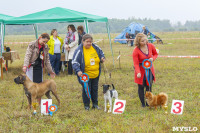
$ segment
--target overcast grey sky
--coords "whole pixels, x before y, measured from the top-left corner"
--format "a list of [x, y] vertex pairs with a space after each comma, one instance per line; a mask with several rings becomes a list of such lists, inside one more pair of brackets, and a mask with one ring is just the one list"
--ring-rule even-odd
[[183, 23], [187, 20], [191, 20], [193, 21], [200, 20], [200, 0], [0, 0], [0, 13], [9, 15], [14, 16], [20, 16], [48, 9], [55, 7], [61, 7], [70, 9], [83, 12], [106, 17], [111, 18], [124, 18], [126, 19], [130, 17], [141, 18], [164, 19], [169, 19], [173, 23], [180, 21]]

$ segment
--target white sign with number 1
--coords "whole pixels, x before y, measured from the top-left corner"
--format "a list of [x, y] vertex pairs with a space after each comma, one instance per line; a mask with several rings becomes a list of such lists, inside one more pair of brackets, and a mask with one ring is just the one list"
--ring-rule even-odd
[[181, 115], [183, 112], [184, 101], [178, 100], [173, 100], [172, 103], [171, 113], [174, 114], [176, 114]]
[[124, 112], [125, 108], [126, 100], [123, 100], [115, 99], [113, 110], [113, 114], [122, 114]]
[[48, 115], [49, 115], [48, 107], [51, 105], [52, 105], [52, 99], [41, 99], [41, 114]]

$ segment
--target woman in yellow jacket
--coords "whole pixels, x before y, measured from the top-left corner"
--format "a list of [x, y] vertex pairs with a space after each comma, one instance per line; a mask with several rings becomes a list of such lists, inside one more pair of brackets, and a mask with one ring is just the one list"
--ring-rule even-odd
[[62, 49], [63, 41], [64, 40], [59, 37], [56, 29], [53, 29], [51, 32], [50, 40], [49, 40], [47, 44], [48, 44], [49, 49], [49, 53], [50, 61], [51, 65], [54, 70], [56, 75], [59, 75], [60, 62]]

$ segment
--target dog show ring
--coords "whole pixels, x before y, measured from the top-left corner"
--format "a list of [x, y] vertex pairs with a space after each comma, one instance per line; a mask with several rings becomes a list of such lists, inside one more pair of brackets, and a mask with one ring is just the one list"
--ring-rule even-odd
[[48, 109], [50, 115], [52, 116], [54, 112], [58, 111], [57, 110], [57, 106], [54, 104], [53, 104], [49, 106]]
[[85, 73], [84, 72], [80, 78], [80, 80], [84, 85], [85, 92], [88, 98], [91, 98], [89, 87], [88, 83], [89, 81], [89, 75]]
[[152, 66], [152, 61], [148, 60], [150, 59], [146, 59], [142, 62], [142, 66], [145, 70], [146, 80], [147, 78], [147, 80], [150, 87], [150, 83], [149, 74], [150, 74], [149, 71], [151, 70], [149, 70]]

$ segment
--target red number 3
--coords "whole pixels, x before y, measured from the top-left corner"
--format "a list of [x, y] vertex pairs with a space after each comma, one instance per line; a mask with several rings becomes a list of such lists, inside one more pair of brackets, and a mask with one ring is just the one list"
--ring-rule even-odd
[[176, 112], [174, 108], [173, 111], [175, 113], [180, 113], [181, 111], [182, 104], [179, 102], [175, 102], [174, 105], [177, 105], [178, 103], [178, 107], [175, 107], [179, 110]]
[[122, 113], [122, 111], [118, 111], [122, 108], [123, 108], [124, 104], [121, 102], [117, 102], [116, 105], [121, 104], [121, 106], [115, 109], [114, 112], [121, 113]]

